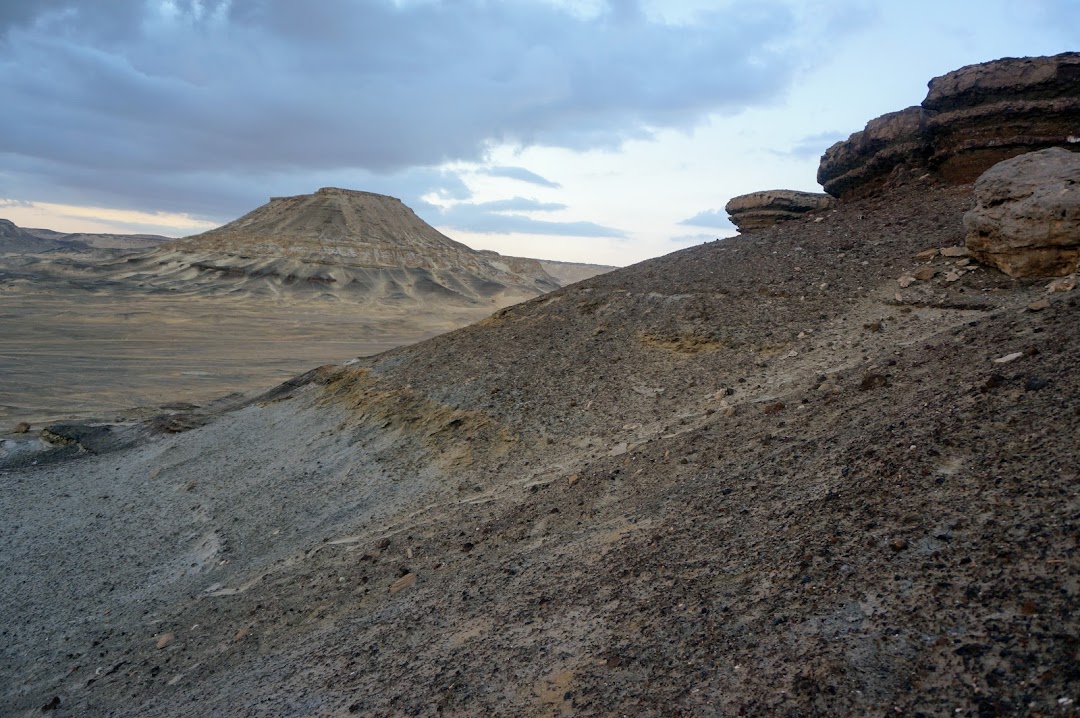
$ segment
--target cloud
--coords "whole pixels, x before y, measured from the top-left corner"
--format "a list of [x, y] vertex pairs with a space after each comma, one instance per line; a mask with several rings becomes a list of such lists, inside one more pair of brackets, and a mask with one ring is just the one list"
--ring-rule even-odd
[[[272, 191], [288, 177], [328, 177], [355, 174], [384, 178], [454, 160], [481, 163], [491, 147], [506, 143], [584, 149], [616, 147], [668, 128], [691, 129], [714, 112], [730, 113], [776, 100], [792, 81], [809, 46], [818, 41], [797, 28], [796, 5], [780, 0], [750, 4], [737, 3], [694, 15], [694, 23], [667, 23], [625, 0], [599, 3], [594, 12], [579, 12], [554, 2], [338, 0], [299, 4], [293, 0], [115, 0], [105, 3], [48, 0], [34, 3], [0, 3], [0, 89], [7, 109], [0, 117], [0, 194], [50, 201], [88, 201], [99, 205], [228, 214], [247, 209], [247, 197]], [[491, 173], [545, 186], [558, 186], [521, 168], [492, 168]], [[316, 180], [304, 192], [330, 182]]]
[[722, 229], [733, 229], [736, 227], [731, 223], [726, 210], [704, 210], [700, 212], [692, 217], [679, 221], [678, 224], [684, 225]]
[[559, 221], [535, 219], [520, 212], [546, 212], [566, 209], [566, 205], [555, 203], [547, 203], [528, 198], [517, 197], [509, 199], [474, 203], [468, 202], [457, 203], [447, 207], [438, 207], [424, 202], [417, 211], [428, 223], [461, 231], [490, 234], [523, 234], [607, 238], [621, 238], [626, 236], [625, 231], [588, 221]]
[[785, 150], [775, 150], [775, 154], [803, 159], [818, 158], [830, 147], [834, 144], [849, 137], [848, 133], [836, 131], [830, 131], [806, 136], [797, 141], [793, 146]]
[[494, 177], [508, 178], [552, 189], [559, 189], [561, 185], [529, 170], [521, 167], [507, 166], [496, 166], [498, 167], [483, 168], [478, 171], [478, 173]]
[[710, 242], [721, 238], [714, 234], [692, 234], [690, 235], [684, 235], [674, 236], [669, 239], [670, 242], [681, 246], [688, 246]]

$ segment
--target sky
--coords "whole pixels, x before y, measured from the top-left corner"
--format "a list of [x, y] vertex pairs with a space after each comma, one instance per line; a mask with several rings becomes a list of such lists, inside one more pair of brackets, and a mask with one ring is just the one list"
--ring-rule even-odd
[[773, 188], [821, 191], [814, 178], [821, 152], [877, 116], [922, 102], [930, 78], [978, 61], [1080, 50], [1080, 0], [666, 0], [0, 0], [0, 216], [24, 226], [70, 231], [147, 232], [183, 237], [226, 223], [277, 196], [305, 194], [330, 185], [394, 195], [451, 238], [472, 246], [518, 256], [623, 265], [735, 233], [722, 208], [732, 196]]

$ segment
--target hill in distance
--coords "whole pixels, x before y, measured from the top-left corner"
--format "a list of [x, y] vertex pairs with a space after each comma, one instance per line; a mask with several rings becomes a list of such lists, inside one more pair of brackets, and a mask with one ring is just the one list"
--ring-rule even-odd
[[265, 290], [303, 292], [346, 300], [389, 304], [474, 305], [497, 308], [559, 288], [560, 284], [537, 260], [502, 256], [490, 251], [475, 251], [435, 230], [395, 197], [338, 188], [324, 188], [312, 194], [278, 198], [215, 230], [178, 240], [147, 255], [127, 259], [126, 277], [151, 286], [178, 288], [198, 286], [214, 292], [259, 291]]
[[0, 259], [0, 377], [0, 425], [78, 416], [139, 416], [176, 400], [198, 405], [228, 392], [260, 390], [309, 366], [376, 352], [413, 342], [480, 320], [505, 305], [612, 268], [553, 261], [546, 272], [541, 262], [471, 249], [437, 232], [397, 199], [370, 193], [326, 188], [308, 196], [278, 198], [222, 228], [193, 237], [164, 243], [148, 236], [74, 235], [1, 225], [0, 251], [11, 250]]

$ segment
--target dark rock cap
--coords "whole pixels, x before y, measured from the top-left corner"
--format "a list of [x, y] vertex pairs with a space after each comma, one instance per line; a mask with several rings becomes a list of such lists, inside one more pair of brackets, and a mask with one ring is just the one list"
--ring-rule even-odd
[[969, 183], [999, 161], [1035, 150], [1056, 146], [1080, 150], [1080, 53], [1070, 52], [1049, 57], [1009, 58], [964, 67], [930, 81], [928, 95], [921, 104], [871, 120], [863, 130], [830, 147], [822, 157], [817, 178], [829, 194], [839, 197], [859, 196], [881, 187], [897, 167], [905, 167], [913, 173], [929, 173], [936, 179], [955, 184]]

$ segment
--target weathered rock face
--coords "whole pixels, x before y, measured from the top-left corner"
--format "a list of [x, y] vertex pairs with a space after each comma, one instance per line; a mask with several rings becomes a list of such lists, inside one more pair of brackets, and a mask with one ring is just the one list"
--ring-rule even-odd
[[816, 178], [830, 196], [842, 197], [859, 191], [865, 192], [880, 185], [895, 167], [902, 164], [924, 165], [931, 152], [929, 140], [926, 134], [926, 113], [920, 106], [914, 106], [898, 112], [889, 113], [870, 121], [862, 131], [854, 133], [845, 141], [837, 143], [824, 152]]
[[1029, 151], [1056, 146], [1071, 147], [1080, 150], [1080, 53], [1065, 53], [1051, 57], [1009, 58], [968, 66], [931, 80], [928, 95], [921, 105], [872, 120], [865, 129], [828, 149], [819, 164], [818, 180], [829, 194], [840, 197], [856, 196], [878, 188], [895, 168], [902, 165], [919, 172], [928, 172], [944, 182], [957, 184], [971, 182], [996, 163]]
[[1042, 148], [1080, 143], [1080, 53], [1067, 53], [1051, 57], [1007, 58], [993, 62], [968, 66], [934, 79], [929, 84], [929, 92], [922, 105], [929, 113], [928, 128], [934, 147], [929, 163], [945, 180], [955, 183], [970, 183], [990, 167], [1004, 159]]
[[1062, 276], [1076, 271], [1080, 262], [1080, 154], [1060, 148], [1051, 148], [1019, 156], [996, 164], [975, 182], [976, 207], [965, 215], [964, 222], [967, 232], [966, 243], [969, 250], [978, 260], [995, 266], [1013, 277]]
[[767, 190], [739, 196], [730, 200], [725, 208], [734, 224], [743, 233], [775, 225], [780, 222], [798, 218], [809, 212], [829, 207], [835, 200], [827, 194], [785, 190]]

